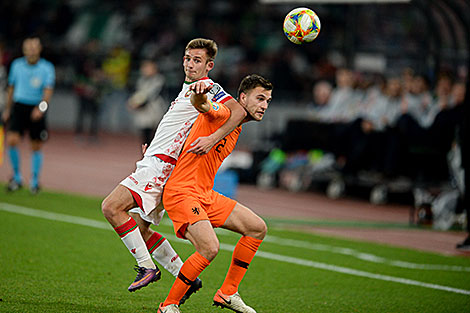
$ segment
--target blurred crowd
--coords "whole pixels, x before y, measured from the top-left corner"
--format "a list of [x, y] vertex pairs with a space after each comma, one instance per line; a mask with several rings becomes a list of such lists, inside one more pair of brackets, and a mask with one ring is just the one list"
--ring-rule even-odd
[[[234, 95], [241, 77], [253, 72], [269, 77], [275, 87], [275, 102], [302, 107], [312, 99], [311, 90], [314, 84], [314, 101], [309, 107], [316, 120], [326, 124], [354, 125], [355, 129], [346, 131], [347, 135], [357, 134], [356, 140], [367, 137], [362, 146], [369, 146], [374, 133], [386, 133], [388, 128], [421, 132], [415, 129], [431, 130], [442, 109], [453, 108], [459, 100], [457, 94], [463, 87], [458, 77], [438, 78], [422, 63], [424, 28], [412, 26], [423, 21], [410, 10], [403, 11], [400, 5], [366, 5], [356, 9], [352, 6], [314, 6], [325, 26], [313, 44], [298, 46], [288, 42], [282, 31], [282, 22], [291, 5], [264, 5], [256, 1], [211, 1], [127, 0], [119, 2], [112, 1], [70, 0], [48, 1], [19, 0], [12, 2], [5, 1], [0, 4], [0, 61], [0, 83], [4, 83], [10, 62], [21, 54], [21, 42], [28, 35], [35, 34], [41, 38], [44, 48], [42, 55], [56, 66], [56, 89], [72, 90], [78, 99], [75, 130], [78, 135], [88, 132], [92, 138], [99, 132], [99, 116], [104, 110], [115, 124], [114, 131], [127, 124], [122, 115], [131, 112], [137, 125], [144, 106], [148, 101], [133, 93], [144, 87], [142, 63], [152, 60], [154, 68], [153, 93], [146, 94], [156, 99], [170, 100], [180, 88], [182, 80], [181, 61], [185, 43], [192, 38], [202, 36], [214, 39], [219, 45], [216, 68], [211, 72], [211, 77]], [[400, 77], [394, 68], [381, 68], [376, 72], [387, 73], [387, 80], [380, 74], [361, 74], [341, 69], [347, 62], [345, 55], [351, 54], [351, 46], [364, 50], [377, 49], [395, 56], [397, 69], [408, 62], [414, 64], [412, 68], [427, 75], [417, 75], [408, 69]], [[351, 15], [357, 20], [361, 29], [378, 29], [366, 36], [347, 30]], [[337, 152], [347, 155], [352, 168], [357, 155], [370, 154], [366, 148], [351, 147], [348, 151]], [[335, 135], [347, 145], [347, 136]], [[402, 60], [396, 60], [396, 50], [401, 52]], [[330, 137], [319, 135], [316, 140]], [[404, 39], [396, 43], [397, 36]]]
[[[103, 88], [132, 88], [136, 82], [141, 61], [149, 58], [157, 61], [160, 71], [166, 78], [165, 88], [172, 94], [180, 88], [182, 77], [181, 70], [181, 58], [185, 43], [195, 37], [207, 37], [215, 40], [220, 47], [216, 68], [210, 74], [230, 92], [234, 93], [241, 78], [249, 73], [256, 72], [270, 78], [276, 87], [276, 99], [283, 100], [296, 96], [296, 102], [303, 103], [309, 100], [311, 83], [319, 79], [334, 79], [334, 68], [345, 63], [345, 55], [351, 54], [352, 45], [363, 51], [372, 50], [395, 54], [398, 48], [407, 59], [399, 62], [413, 62], [423, 66], [421, 55], [425, 36], [421, 27], [409, 27], [415, 23], [419, 23], [421, 19], [399, 5], [363, 6], [358, 11], [349, 6], [314, 6], [325, 26], [313, 44], [297, 46], [287, 41], [282, 31], [282, 20], [293, 5], [264, 5], [257, 1], [194, 0], [190, 1], [148, 0], [103, 1], [79, 0], [40, 1], [20, 0], [16, 1], [3, 1], [0, 5], [0, 50], [4, 51], [2, 62], [7, 67], [13, 58], [21, 55], [21, 42], [27, 36], [33, 34], [40, 36], [44, 47], [43, 56], [56, 66], [58, 87], [71, 87], [84, 74], [80, 64], [89, 59], [101, 70], [105, 72]], [[346, 28], [352, 17], [359, 22], [358, 29], [377, 28], [377, 32], [362, 36], [361, 32], [351, 32]], [[398, 37], [404, 38], [399, 43], [392, 39]]]
[[312, 95], [313, 99], [305, 118], [290, 120], [279, 142], [280, 149], [288, 154], [317, 149], [334, 155], [336, 168], [344, 175], [353, 176], [365, 171], [380, 174], [382, 178], [391, 179], [406, 177], [416, 181], [432, 183], [449, 180], [448, 153], [453, 147], [458, 147], [460, 140], [460, 132], [463, 116], [463, 103], [465, 95], [465, 83], [457, 79], [449, 72], [441, 72], [433, 86], [427, 77], [407, 68], [399, 75], [386, 77], [356, 73], [346, 68], [336, 70], [336, 79], [334, 84], [324, 80], [317, 82], [313, 87]]

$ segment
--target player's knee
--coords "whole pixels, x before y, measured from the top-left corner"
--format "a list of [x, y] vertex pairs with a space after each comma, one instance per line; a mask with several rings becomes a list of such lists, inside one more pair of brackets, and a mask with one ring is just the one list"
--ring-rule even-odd
[[250, 236], [257, 239], [262, 240], [265, 238], [267, 231], [267, 226], [263, 219], [259, 218], [258, 220], [252, 228], [249, 235]]
[[117, 209], [116, 203], [111, 196], [107, 196], [102, 202], [101, 205], [101, 209], [103, 214], [107, 219], [111, 218], [116, 214], [118, 210]]
[[8, 133], [6, 139], [8, 147], [9, 146], [17, 146], [20, 140], [20, 138], [19, 134], [15, 133]]
[[207, 258], [210, 262], [211, 261], [217, 256], [219, 250], [219, 246], [217, 245], [218, 246], [213, 246], [209, 248], [207, 252], [208, 254]]
[[213, 242], [205, 245], [200, 253], [203, 256], [209, 261], [211, 261], [217, 256], [219, 249], [219, 242]]

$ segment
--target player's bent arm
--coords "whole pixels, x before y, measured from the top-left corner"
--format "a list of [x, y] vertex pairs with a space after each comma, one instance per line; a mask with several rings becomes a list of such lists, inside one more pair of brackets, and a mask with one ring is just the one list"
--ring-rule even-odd
[[205, 113], [209, 111], [210, 109], [210, 103], [208, 99], [206, 94], [200, 94], [192, 93], [190, 99], [192, 104], [196, 109], [197, 111], [201, 113]]
[[43, 98], [42, 96], [43, 101], [49, 102], [52, 96], [53, 92], [53, 88], [49, 87], [45, 87], [47, 88], [44, 88], [43, 93]]
[[53, 88], [47, 87], [43, 89], [43, 95], [42, 99], [34, 109], [31, 113], [31, 117], [33, 121], [36, 121], [42, 118], [45, 113], [48, 109], [48, 103], [52, 96], [53, 90]]
[[186, 152], [188, 152], [200, 155], [208, 153], [214, 145], [227, 135], [233, 131], [241, 122], [246, 116], [246, 112], [236, 100], [231, 99], [224, 104], [231, 110], [231, 114], [229, 119], [219, 128], [212, 134], [210, 136], [197, 138], [194, 142], [191, 143], [191, 148]]
[[231, 110], [231, 114], [228, 120], [219, 128], [212, 134], [208, 137], [212, 137], [215, 143], [219, 142], [223, 138], [232, 132], [236, 127], [240, 125], [240, 124], [247, 114], [245, 110], [235, 99], [231, 99], [224, 104]]

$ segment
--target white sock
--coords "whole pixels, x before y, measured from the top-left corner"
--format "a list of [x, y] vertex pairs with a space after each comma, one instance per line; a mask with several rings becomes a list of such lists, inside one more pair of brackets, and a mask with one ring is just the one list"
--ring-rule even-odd
[[183, 264], [180, 258], [169, 242], [169, 241], [160, 234], [155, 231], [152, 236], [147, 240], [147, 247], [154, 259], [176, 278]]
[[135, 220], [130, 217], [128, 221], [122, 225], [115, 228], [115, 230], [121, 238], [123, 242], [130, 252], [133, 255], [137, 262], [138, 266], [155, 269], [156, 267], [152, 260], [149, 252], [148, 251]]

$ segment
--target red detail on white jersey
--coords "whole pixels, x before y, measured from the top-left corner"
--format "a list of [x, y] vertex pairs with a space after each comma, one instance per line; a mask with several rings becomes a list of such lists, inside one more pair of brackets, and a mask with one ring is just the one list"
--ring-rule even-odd
[[[185, 96], [189, 89], [190, 84], [185, 83], [175, 100], [171, 103], [170, 108], [163, 117], [158, 126], [155, 136], [147, 150], [144, 156], [152, 156], [156, 154], [164, 154], [177, 160], [180, 153], [191, 128], [199, 113], [192, 105], [189, 97]], [[230, 99], [234, 99], [228, 94], [227, 93], [217, 101], [224, 102]], [[208, 85], [213, 84], [212, 80], [207, 77], [199, 79]]]
[[179, 258], [179, 255], [178, 254], [176, 255], [172, 258], [171, 258], [170, 262], [172, 263], [173, 262]]
[[137, 186], [138, 184], [137, 180], [130, 175], [131, 176], [128, 176], [130, 180], [136, 184]]
[[147, 183], [147, 184], [144, 189], [146, 191], [150, 190], [151, 188], [152, 190], [152, 185], [151, 187], [150, 183]]
[[131, 253], [135, 254], [136, 252], [136, 248], [134, 248], [130, 250], [131, 252]]

